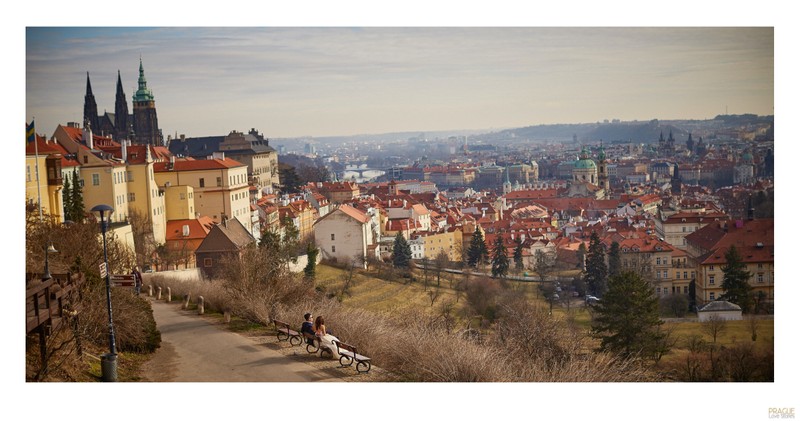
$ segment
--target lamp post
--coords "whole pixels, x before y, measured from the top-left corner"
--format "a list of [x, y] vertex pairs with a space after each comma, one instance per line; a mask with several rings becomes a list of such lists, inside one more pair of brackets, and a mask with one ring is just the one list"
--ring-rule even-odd
[[107, 382], [117, 382], [117, 356], [113, 323], [110, 284], [110, 272], [108, 266], [106, 234], [108, 223], [105, 217], [107, 212], [109, 218], [114, 209], [110, 206], [106, 205], [97, 205], [90, 210], [99, 213], [103, 243], [106, 289], [109, 330], [109, 353], [102, 355], [101, 361], [102, 379]]
[[48, 240], [49, 245], [45, 252], [45, 260], [44, 273], [42, 278], [42, 282], [46, 282], [53, 278], [49, 270], [49, 262], [48, 258], [50, 253], [56, 253], [58, 252], [54, 247], [51, 241]]

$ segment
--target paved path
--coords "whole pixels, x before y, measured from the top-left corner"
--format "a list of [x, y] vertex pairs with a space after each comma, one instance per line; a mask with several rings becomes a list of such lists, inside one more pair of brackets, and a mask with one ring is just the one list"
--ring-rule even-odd
[[152, 359], [144, 366], [143, 375], [148, 381], [157, 382], [288, 382], [337, 381], [334, 377], [308, 364], [291, 360], [282, 354], [257, 343], [241, 335], [227, 331], [188, 311], [182, 310], [179, 304], [170, 304], [150, 298], [154, 316], [163, 341]]

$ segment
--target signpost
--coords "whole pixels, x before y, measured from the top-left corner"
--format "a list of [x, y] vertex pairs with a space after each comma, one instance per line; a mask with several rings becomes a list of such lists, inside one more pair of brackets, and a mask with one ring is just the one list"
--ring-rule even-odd
[[113, 274], [109, 277], [113, 287], [124, 287], [135, 288], [135, 277], [133, 274], [125, 275], [117, 275]]
[[106, 263], [104, 262], [99, 265], [99, 270], [101, 278], [105, 278], [107, 274], [107, 272]]

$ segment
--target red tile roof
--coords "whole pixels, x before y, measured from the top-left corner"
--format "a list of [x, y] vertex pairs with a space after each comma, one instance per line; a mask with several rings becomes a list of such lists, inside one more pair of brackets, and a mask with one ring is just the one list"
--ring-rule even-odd
[[226, 169], [241, 167], [245, 167], [246, 165], [227, 157], [223, 159], [197, 160], [183, 159], [176, 159], [171, 170], [170, 167], [171, 162], [159, 162], [154, 164], [154, 171], [157, 172], [182, 171], [196, 171], [203, 170]]

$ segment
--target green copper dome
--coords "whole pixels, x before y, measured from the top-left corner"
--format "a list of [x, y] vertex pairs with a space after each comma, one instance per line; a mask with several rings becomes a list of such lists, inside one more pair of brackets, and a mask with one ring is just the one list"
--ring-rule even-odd
[[596, 168], [596, 164], [590, 159], [581, 159], [577, 161], [576, 160], [575, 167], [577, 169], [592, 169]]

